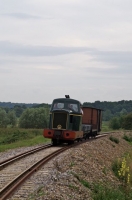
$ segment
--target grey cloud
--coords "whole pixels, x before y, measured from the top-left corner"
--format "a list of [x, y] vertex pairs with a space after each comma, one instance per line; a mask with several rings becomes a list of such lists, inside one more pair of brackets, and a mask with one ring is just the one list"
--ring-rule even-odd
[[95, 51], [93, 55], [94, 59], [98, 60], [99, 61], [108, 62], [112, 64], [118, 64], [120, 63], [121, 65], [128, 64], [126, 65], [131, 65], [132, 63], [132, 51]]
[[[109, 76], [112, 80], [112, 78], [121, 79], [125, 77], [126, 77], [130, 80], [132, 77], [132, 51], [103, 51], [95, 50], [93, 51], [88, 53], [89, 56], [89, 53], [92, 57], [91, 63], [92, 62], [97, 61], [97, 63], [95, 67], [94, 68], [84, 67], [87, 72], [90, 72], [97, 71], [95, 72], [103, 76], [107, 79]], [[104, 66], [102, 68], [101, 66], [104, 62]]]
[[[125, 67], [127, 70], [131, 72], [132, 58], [132, 51], [101, 51], [93, 48], [85, 47], [67, 47], [61, 46], [63, 47], [53, 46], [47, 46], [29, 45], [25, 46], [20, 44], [16, 44], [5, 41], [0, 41], [0, 53], [3, 57], [3, 55], [12, 56], [25, 56], [36, 57], [41, 56], [39, 57], [50, 56], [59, 56], [67, 54], [78, 53], [84, 53], [85, 55], [89, 55], [92, 57], [91, 61], [95, 61], [99, 62], [99, 61], [107, 64], [119, 66], [120, 70]], [[111, 71], [114, 70], [116, 69], [111, 69]], [[107, 67], [106, 65], [106, 69], [108, 70]], [[118, 73], [118, 67], [116, 70], [117, 70]], [[106, 70], [104, 69], [103, 69], [104, 71]]]
[[15, 44], [8, 42], [4, 41], [0, 41], [0, 54], [3, 55], [11, 55], [28, 56], [55, 56], [74, 53], [81, 52], [85, 52], [94, 50], [92, 48], [82, 47], [63, 47], [45, 46], [37, 46], [39, 45], [33, 46], [29, 45], [27, 46]]
[[4, 13], [6, 14], [2, 14], [0, 15], [5, 16], [19, 19], [26, 19], [24, 20], [31, 19], [41, 19], [41, 17], [40, 16], [32, 15], [24, 13]]
[[11, 73], [11, 69], [6, 67], [7, 68], [2, 68], [4, 67], [0, 68], [0, 73], [3, 74], [10, 74]]
[[[123, 77], [125, 75], [132, 76], [132, 51], [103, 51], [95, 50], [93, 51], [88, 53], [89, 56], [89, 53], [92, 57], [91, 63], [93, 61], [95, 61], [100, 62], [96, 65], [101, 65], [101, 63], [104, 63], [105, 67], [102, 68], [97, 66], [96, 71], [97, 72], [107, 74], [108, 76], [113, 74], [118, 75], [122, 74]], [[110, 66], [108, 67], [106, 66]], [[110, 67], [111, 66], [111, 69]]]

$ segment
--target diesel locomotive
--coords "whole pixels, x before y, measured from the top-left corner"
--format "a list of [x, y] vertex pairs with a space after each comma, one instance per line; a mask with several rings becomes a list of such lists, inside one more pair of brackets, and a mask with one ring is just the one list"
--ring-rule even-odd
[[43, 135], [45, 138], [49, 138], [52, 140], [52, 144], [55, 145], [62, 143], [66, 143], [71, 144], [75, 142], [73, 141], [78, 141], [78, 142], [83, 139], [86, 139], [90, 137], [96, 137], [97, 134], [101, 131], [102, 117], [102, 110], [100, 109], [88, 107], [83, 107], [79, 100], [72, 99], [68, 96], [70, 95], [65, 95], [66, 98], [62, 98], [54, 99], [52, 105], [51, 104], [50, 114], [49, 127], [45, 129], [44, 128]]

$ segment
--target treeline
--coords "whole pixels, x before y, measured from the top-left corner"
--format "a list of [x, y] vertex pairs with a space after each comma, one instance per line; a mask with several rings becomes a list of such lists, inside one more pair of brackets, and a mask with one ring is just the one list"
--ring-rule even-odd
[[0, 128], [12, 127], [27, 128], [44, 128], [48, 127], [49, 119], [49, 108], [47, 107], [41, 107], [39, 108], [28, 108], [24, 110], [19, 118], [17, 118], [14, 110], [9, 110], [11, 111], [7, 112], [2, 108], [0, 108]]
[[44, 107], [48, 108], [46, 107], [50, 108], [50, 105], [46, 104], [42, 103], [44, 104], [32, 104], [32, 106], [31, 107], [27, 105], [29, 104], [14, 104], [14, 106], [10, 108], [8, 107], [0, 107], [3, 108], [6, 112], [7, 113], [11, 111], [15, 111], [14, 112], [17, 118], [18, 118], [22, 115], [23, 111], [27, 109], [27, 108], [35, 108]]
[[14, 108], [16, 106], [23, 106], [27, 108], [30, 108], [35, 106], [39, 104], [36, 103], [32, 103], [34, 104], [29, 103], [25, 104], [27, 103], [19, 103], [5, 102], [0, 102], [0, 107], [7, 108]]
[[[128, 100], [122, 100], [120, 101], [115, 102], [103, 101], [95, 101], [94, 103], [86, 102], [83, 103], [84, 106], [88, 106], [102, 109], [103, 111], [103, 121], [108, 121], [112, 118], [115, 117], [119, 117], [124, 114], [128, 114], [128, 113], [132, 112], [132, 100], [126, 101]], [[11, 111], [11, 110], [15, 112], [16, 117], [19, 118], [22, 114], [25, 109], [30, 108], [47, 107], [51, 108], [50, 107], [50, 104], [42, 103], [44, 104], [39, 104], [35, 103], [31, 104], [18, 103], [4, 102], [0, 102], [0, 107], [4, 109], [6, 112], [7, 113]]]
[[[14, 104], [14, 107], [8, 108], [10, 107], [1, 107], [0, 110], [0, 127], [10, 127], [31, 128], [44, 128], [48, 126], [49, 120], [49, 114], [50, 106], [51, 105], [43, 103], [45, 104], [32, 104], [32, 107], [27, 107], [26, 105], [28, 104]], [[99, 108], [103, 110], [103, 121], [108, 121], [110, 122], [110, 126], [114, 129], [122, 128], [126, 128], [127, 127], [123, 124], [127, 123], [122, 120], [126, 120], [128, 124], [132, 123], [132, 120], [130, 116], [128, 121], [125, 117], [126, 116], [131, 115], [132, 111], [132, 101], [127, 101], [123, 100], [121, 101], [115, 102], [111, 102], [103, 101], [105, 102], [95, 101], [94, 103], [84, 102], [83, 105], [86, 106], [92, 107]], [[129, 125], [128, 130], [130, 127], [131, 130], [131, 126]]]

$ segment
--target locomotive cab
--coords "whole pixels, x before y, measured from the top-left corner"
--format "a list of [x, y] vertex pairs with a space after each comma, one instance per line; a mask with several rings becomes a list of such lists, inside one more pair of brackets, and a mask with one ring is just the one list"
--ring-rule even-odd
[[54, 145], [57, 144], [64, 142], [68, 143], [72, 143], [76, 140], [78, 140], [81, 138], [83, 138], [82, 123], [82, 116], [81, 103], [78, 101], [73, 99], [67, 98], [67, 94], [65, 98], [54, 99], [52, 105], [51, 104], [50, 115], [49, 127], [48, 129], [44, 129], [44, 134], [43, 132], [44, 137], [49, 138], [51, 138]]
[[53, 101], [50, 112], [50, 128], [57, 129], [70, 130], [77, 131], [81, 130], [81, 124], [82, 114], [80, 112], [80, 103], [75, 100], [71, 99], [57, 99]]

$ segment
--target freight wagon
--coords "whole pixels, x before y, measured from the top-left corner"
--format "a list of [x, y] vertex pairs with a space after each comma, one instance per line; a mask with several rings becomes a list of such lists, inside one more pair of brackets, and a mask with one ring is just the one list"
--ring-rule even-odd
[[78, 142], [83, 139], [86, 139], [90, 137], [96, 137], [97, 134], [101, 131], [102, 117], [102, 110], [100, 109], [88, 107], [83, 107], [79, 100], [72, 99], [68, 96], [70, 95], [65, 95], [66, 98], [62, 98], [54, 99], [52, 105], [51, 104], [50, 114], [49, 127], [45, 129], [44, 128], [43, 135], [45, 138], [50, 138], [52, 141], [53, 145], [56, 145], [62, 143], [66, 143], [71, 144], [75, 142], [73, 141], [78, 141]]

